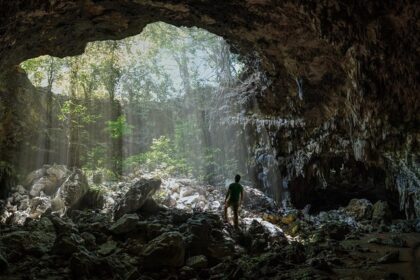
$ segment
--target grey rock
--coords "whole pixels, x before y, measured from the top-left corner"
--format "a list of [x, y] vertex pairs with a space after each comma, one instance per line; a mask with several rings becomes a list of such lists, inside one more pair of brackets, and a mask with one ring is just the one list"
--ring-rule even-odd
[[[0, 241], [5, 247], [5, 251], [16, 251], [22, 253], [30, 253], [36, 255], [41, 255], [50, 251], [51, 250], [56, 238], [55, 232], [50, 230], [53, 226], [44, 225], [34, 229], [33, 231], [14, 231], [0, 236]], [[49, 222], [45, 221], [46, 225]], [[48, 228], [51, 226], [49, 230]]]
[[51, 214], [50, 219], [53, 224], [56, 231], [58, 235], [64, 234], [77, 233], [78, 231], [77, 227], [76, 226], [70, 219], [66, 219], [65, 217], [61, 218]]
[[372, 218], [372, 214], [373, 208], [372, 203], [366, 199], [352, 199], [346, 208], [346, 212], [357, 220], [368, 220]]
[[188, 266], [184, 266], [180, 269], [180, 273], [184, 280], [185, 279], [197, 279], [193, 277], [196, 275], [194, 274], [196, 274], [193, 268]]
[[30, 214], [31, 218], [38, 218], [43, 214], [49, 209], [51, 208], [51, 199], [48, 197], [44, 197], [46, 196], [42, 197], [37, 197], [33, 198], [30, 202]]
[[104, 256], [108, 255], [114, 252], [117, 248], [117, 242], [116, 242], [112, 240], [109, 240], [103, 244], [99, 247], [98, 254]]
[[381, 238], [375, 237], [370, 239], [367, 241], [367, 242], [371, 244], [383, 244], [383, 240]]
[[25, 188], [21, 185], [17, 185], [16, 187], [16, 191], [20, 194], [23, 195], [27, 194], [27, 192]]
[[187, 259], [186, 264], [186, 266], [190, 267], [194, 269], [199, 269], [206, 268], [208, 265], [208, 261], [206, 256], [202, 255], [197, 255], [199, 256], [194, 256]]
[[24, 211], [30, 207], [30, 202], [29, 198], [25, 198], [21, 200], [18, 207], [18, 210]]
[[74, 279], [77, 279], [86, 277], [90, 278], [93, 277], [97, 277], [97, 273], [101, 272], [101, 268], [103, 270], [100, 260], [91, 254], [85, 251], [81, 251], [73, 254], [70, 260], [70, 266], [72, 274]]
[[119, 219], [110, 227], [110, 231], [114, 234], [124, 234], [135, 230], [137, 226], [137, 222], [139, 221], [139, 218], [137, 214], [126, 214]]
[[393, 251], [386, 254], [377, 260], [377, 263], [381, 264], [385, 264], [394, 263], [399, 261], [399, 251]]
[[144, 203], [140, 210], [140, 212], [148, 214], [154, 214], [158, 213], [161, 209], [161, 207], [157, 204], [155, 200], [151, 198], [148, 198]]
[[33, 197], [39, 196], [42, 192], [46, 193], [50, 193], [58, 187], [58, 183], [60, 183], [54, 178], [56, 177], [49, 177], [45, 176], [36, 180], [35, 182], [30, 189], [29, 194]]
[[165, 227], [160, 223], [156, 220], [157, 221], [141, 221], [137, 223], [136, 228], [136, 238], [140, 238], [139, 237], [143, 238], [147, 240], [151, 240], [157, 237], [163, 233], [165, 232], [172, 231], [168, 229], [170, 228]]
[[328, 264], [325, 259], [321, 258], [314, 258], [307, 260], [307, 263], [311, 266], [318, 269], [322, 270], [327, 271], [331, 270], [330, 266]]
[[262, 238], [256, 238], [252, 240], [251, 247], [250, 249], [252, 253], [262, 253], [267, 247], [268, 243], [266, 239]]
[[96, 247], [96, 238], [92, 233], [88, 232], [82, 232], [80, 236], [82, 237], [85, 242], [84, 241], [85, 246], [89, 249], [92, 249]]
[[197, 255], [205, 253], [206, 249], [210, 246], [211, 240], [211, 226], [206, 218], [193, 218], [188, 219], [187, 226], [189, 235], [187, 237], [188, 249], [190, 254]]
[[65, 180], [58, 190], [56, 195], [53, 200], [52, 205], [53, 211], [59, 211], [63, 214], [66, 213], [69, 208], [75, 208], [75, 207], [88, 191], [89, 187], [88, 186], [87, 180], [85, 176], [81, 170], [77, 169], [72, 172], [70, 176]]
[[233, 244], [229, 242], [216, 242], [214, 243], [213, 243], [207, 248], [208, 252], [208, 256], [215, 259], [219, 261], [223, 261], [224, 259], [229, 257], [233, 255], [235, 251], [234, 248]]
[[159, 189], [161, 184], [161, 180], [156, 178], [150, 179], [142, 178], [130, 186], [128, 191], [120, 201], [116, 203], [114, 214], [115, 218], [119, 218], [128, 213], [132, 213], [137, 211], [141, 209], [141, 208], [149, 197], [150, 197]]
[[52, 176], [56, 177], [57, 180], [62, 181], [69, 173], [69, 171], [65, 165], [57, 165], [55, 164], [51, 166], [46, 170], [46, 174], [50, 175], [48, 176]]
[[70, 172], [64, 165], [54, 165], [50, 166], [45, 164], [44, 167], [38, 170], [32, 172], [27, 176], [26, 180], [26, 184], [30, 186], [29, 191], [30, 195], [34, 197], [39, 196], [42, 192], [48, 195], [54, 194], [62, 183], [68, 176]]
[[77, 252], [83, 251], [84, 247], [83, 246], [84, 240], [78, 235], [74, 233], [69, 234], [71, 235], [63, 235], [59, 236], [54, 244], [53, 251], [57, 254], [67, 256], [69, 256]]
[[376, 223], [381, 223], [388, 224], [391, 222], [392, 216], [388, 203], [384, 201], [377, 201], [373, 206], [372, 221]]
[[29, 217], [29, 214], [25, 211], [16, 211], [12, 214], [11, 219], [11, 223], [17, 225], [23, 225], [28, 217]]
[[25, 180], [25, 185], [29, 186], [29, 185], [33, 184], [34, 181], [42, 177], [46, 174], [46, 169], [44, 168], [40, 168], [42, 169], [35, 170], [28, 174]]
[[146, 245], [141, 255], [144, 257], [144, 266], [147, 268], [157, 268], [166, 266], [171, 267], [180, 267], [184, 265], [185, 247], [183, 236], [178, 232], [166, 232], [152, 240]]
[[174, 209], [172, 212], [172, 222], [176, 224], [185, 223], [191, 216], [191, 214], [187, 212]]

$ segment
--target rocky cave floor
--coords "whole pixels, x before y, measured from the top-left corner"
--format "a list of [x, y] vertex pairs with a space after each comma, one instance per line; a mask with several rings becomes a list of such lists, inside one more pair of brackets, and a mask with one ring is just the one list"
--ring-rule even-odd
[[420, 220], [392, 220], [386, 202], [371, 203], [364, 199], [353, 199], [347, 207], [313, 215], [294, 209], [280, 209], [273, 201], [258, 190], [246, 187], [244, 204], [241, 210], [240, 230], [235, 230], [221, 218], [224, 187], [204, 186], [191, 179], [175, 178], [156, 179], [148, 174], [138, 173], [126, 177], [120, 182], [102, 182], [98, 176], [87, 179], [81, 171], [70, 171], [65, 166], [46, 166], [28, 175], [25, 184], [13, 187], [10, 198], [0, 202], [0, 279], [420, 279]]

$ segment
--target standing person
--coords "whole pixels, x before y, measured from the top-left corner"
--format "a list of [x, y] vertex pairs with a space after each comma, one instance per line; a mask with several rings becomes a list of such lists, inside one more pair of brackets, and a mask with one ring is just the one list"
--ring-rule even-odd
[[238, 214], [239, 206], [242, 204], [243, 200], [243, 188], [241, 184], [239, 184], [241, 177], [240, 175], [236, 175], [235, 178], [235, 182], [229, 185], [228, 191], [225, 198], [224, 205], [224, 217], [225, 221], [228, 221], [227, 212], [228, 207], [232, 207], [234, 215], [234, 225], [237, 230], [238, 228]]

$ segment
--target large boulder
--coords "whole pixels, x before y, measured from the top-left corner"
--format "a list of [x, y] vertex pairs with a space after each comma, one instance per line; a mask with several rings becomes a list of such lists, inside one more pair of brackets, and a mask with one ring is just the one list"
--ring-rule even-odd
[[110, 231], [114, 234], [124, 234], [135, 230], [137, 226], [137, 222], [139, 221], [139, 218], [137, 214], [126, 214], [119, 219], [110, 227]]
[[59, 188], [56, 195], [52, 201], [52, 211], [60, 211], [63, 215], [69, 209], [77, 208], [78, 205], [81, 200], [88, 191], [89, 189], [86, 177], [80, 169], [75, 169]]
[[145, 214], [155, 214], [159, 212], [162, 208], [153, 198], [148, 198], [145, 202], [141, 208], [141, 212]]
[[184, 262], [185, 252], [185, 246], [184, 242], [183, 237], [179, 232], [166, 232], [152, 240], [146, 245], [142, 253], [143, 259], [143, 263], [146, 268], [150, 269], [162, 267], [179, 267], [183, 266]]
[[345, 239], [345, 236], [351, 232], [351, 228], [346, 224], [341, 222], [333, 221], [330, 222], [322, 225], [320, 229], [320, 232], [321, 236], [325, 236], [331, 239], [341, 241]]
[[382, 223], [387, 224], [391, 222], [392, 216], [391, 211], [387, 202], [383, 201], [377, 201], [373, 206], [372, 221], [379, 224]]
[[70, 268], [74, 279], [89, 279], [99, 275], [104, 270], [104, 266], [100, 260], [100, 259], [86, 251], [80, 251], [73, 254], [70, 260]]
[[4, 249], [7, 254], [12, 254], [17, 258], [26, 254], [32, 254], [37, 256], [41, 256], [51, 250], [56, 239], [56, 234], [52, 222], [48, 218], [44, 217], [39, 220], [34, 227], [30, 228], [30, 230], [20, 230], [14, 231], [4, 234], [0, 236], [0, 244], [2, 244]]
[[188, 253], [193, 255], [205, 253], [211, 242], [211, 233], [212, 227], [208, 220], [207, 220], [205, 216], [201, 217], [195, 216], [187, 220], [188, 235], [186, 241], [187, 243]]
[[51, 190], [56, 189], [59, 185], [58, 181], [53, 177], [49, 178], [51, 177], [44, 176], [36, 180], [34, 184], [31, 186], [29, 194], [34, 197], [38, 196], [43, 192], [51, 192]]
[[275, 204], [274, 200], [270, 198], [261, 191], [255, 188], [250, 187], [245, 185], [244, 190], [244, 205], [249, 208], [252, 209], [256, 210], [261, 209], [270, 210], [274, 208], [275, 208]]
[[34, 197], [39, 196], [42, 192], [48, 195], [53, 195], [71, 172], [63, 165], [44, 165], [42, 168], [34, 171], [29, 174], [26, 179], [26, 184], [29, 188], [30, 195]]
[[192, 268], [195, 269], [202, 269], [207, 267], [208, 265], [208, 261], [205, 255], [199, 255], [198, 256], [194, 256], [187, 259], [186, 264], [187, 266]]
[[41, 217], [41, 215], [45, 213], [51, 206], [51, 199], [48, 197], [44, 197], [37, 197], [33, 198], [30, 202], [30, 217], [34, 219], [37, 218]]
[[132, 213], [140, 210], [145, 203], [160, 187], [161, 183], [161, 179], [156, 178], [146, 179], [148, 178], [143, 178], [130, 185], [129, 189], [122, 199], [116, 204], [114, 213], [114, 217], [117, 219], [121, 217], [125, 214]]
[[372, 212], [373, 206], [372, 208], [372, 203], [366, 199], [352, 199], [346, 208], [346, 212], [357, 220], [368, 220], [372, 218]]
[[26, 186], [30, 186], [34, 181], [40, 178], [45, 175], [46, 171], [46, 170], [43, 166], [43, 168], [36, 170], [35, 170], [28, 174], [25, 180], [25, 184]]
[[62, 235], [58, 236], [54, 244], [53, 249], [54, 253], [58, 255], [69, 256], [70, 256], [74, 253], [76, 253], [85, 250], [83, 246], [84, 242], [84, 240], [79, 235], [75, 233], [72, 233], [68, 235]]
[[393, 251], [389, 252], [383, 256], [378, 259], [377, 262], [377, 263], [382, 264], [387, 264], [399, 262], [399, 254], [400, 256], [398, 249], [397, 251]]

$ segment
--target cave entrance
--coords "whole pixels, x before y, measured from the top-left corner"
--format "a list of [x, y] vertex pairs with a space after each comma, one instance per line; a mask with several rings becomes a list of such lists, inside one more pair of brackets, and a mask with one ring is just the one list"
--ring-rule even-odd
[[199, 28], [176, 27], [162, 22], [147, 25], [141, 34], [118, 41], [100, 41], [89, 43], [83, 55], [61, 58], [42, 56], [28, 60], [20, 64], [35, 87], [35, 93], [39, 98], [36, 129], [24, 148], [21, 163], [28, 172], [46, 164], [61, 164], [82, 169], [93, 177], [95, 182], [113, 180], [123, 175], [148, 172], [164, 175], [187, 175], [208, 183], [221, 182], [237, 173], [246, 174], [246, 148], [240, 140], [241, 131], [228, 129], [221, 122], [221, 110], [230, 105], [227, 97], [241, 82], [241, 76], [246, 70], [238, 55], [231, 53], [229, 45], [223, 38]]

